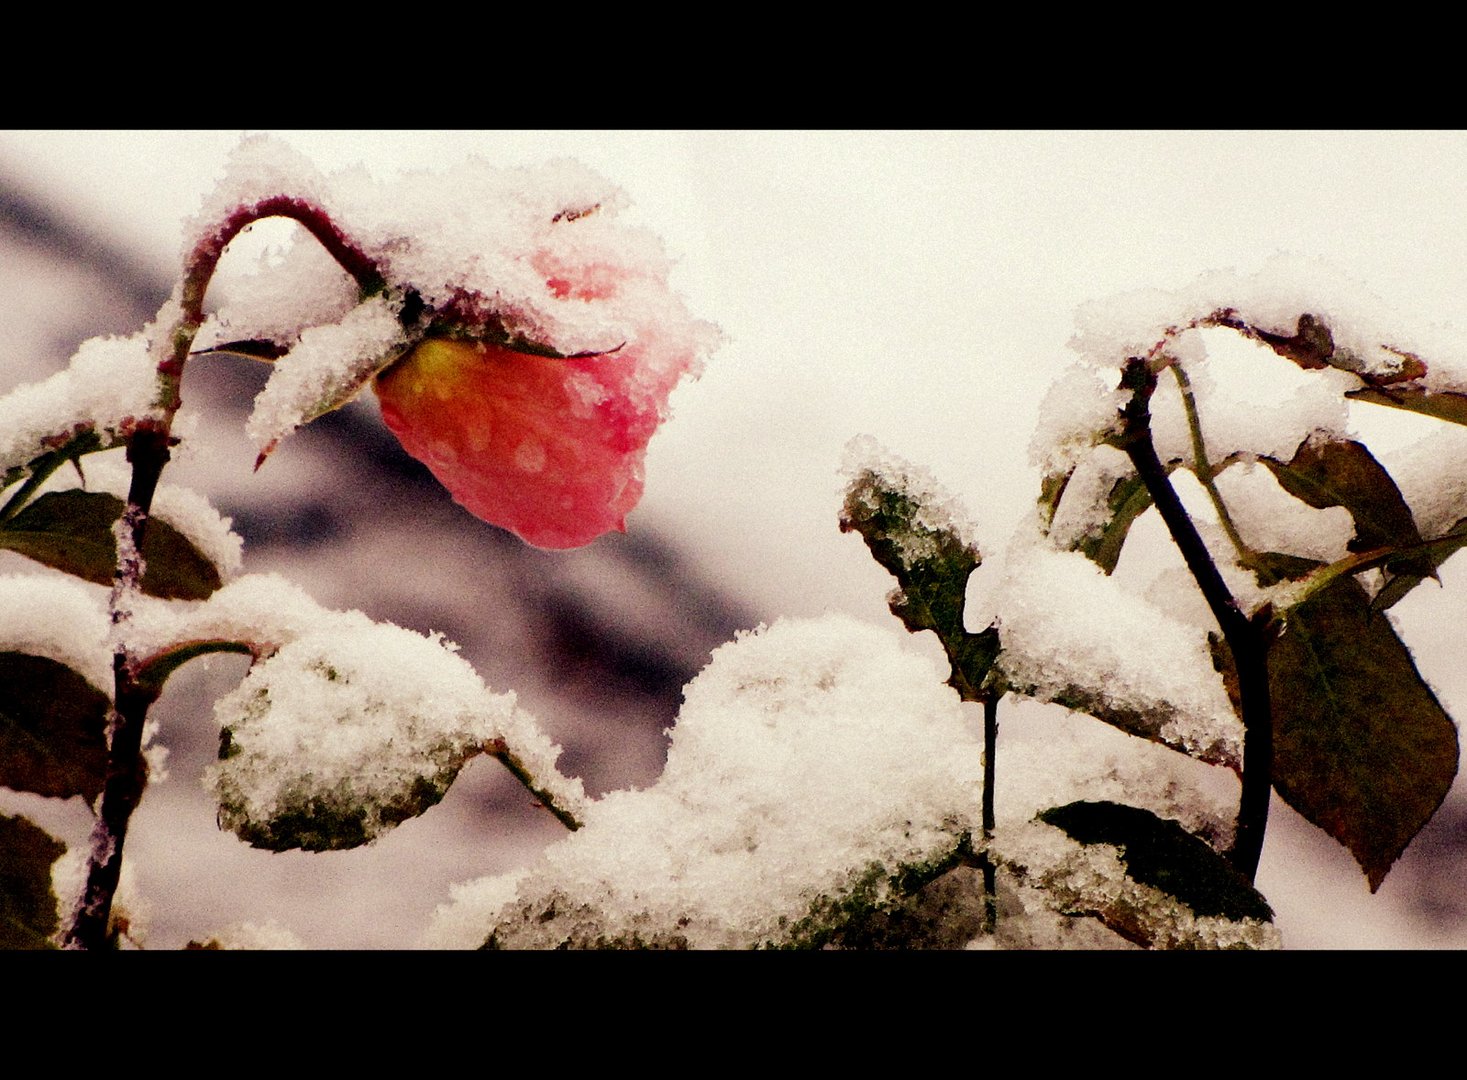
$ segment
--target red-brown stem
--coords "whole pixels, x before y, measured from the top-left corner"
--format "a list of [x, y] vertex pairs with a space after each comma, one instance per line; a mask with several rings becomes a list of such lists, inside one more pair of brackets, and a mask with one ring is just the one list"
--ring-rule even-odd
[[[164, 351], [157, 364], [159, 391], [155, 415], [140, 422], [127, 441], [127, 455], [133, 471], [128, 501], [118, 528], [118, 562], [109, 613], [114, 627], [114, 706], [109, 717], [107, 771], [91, 843], [86, 883], [62, 942], [69, 949], [95, 949], [107, 946], [112, 903], [119, 880], [126, 829], [146, 784], [146, 768], [141, 749], [146, 716], [159, 690], [143, 679], [123, 633], [144, 570], [140, 554], [154, 494], [169, 456], [172, 422], [181, 404], [180, 387], [184, 367], [203, 318], [203, 304], [210, 281], [229, 242], [255, 220], [282, 216], [299, 222], [355, 280], [364, 295], [380, 289], [384, 281], [377, 265], [337, 227], [322, 209], [301, 198], [282, 195], [237, 208], [195, 246], [186, 263], [183, 279], [155, 329], [154, 347]], [[162, 325], [163, 317], [173, 315], [172, 327]]]

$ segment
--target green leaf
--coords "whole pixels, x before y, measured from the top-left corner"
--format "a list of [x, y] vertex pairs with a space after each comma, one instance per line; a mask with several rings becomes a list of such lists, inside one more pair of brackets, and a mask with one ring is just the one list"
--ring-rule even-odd
[[106, 763], [105, 733], [110, 699], [70, 667], [48, 658], [13, 652], [0, 652], [0, 785], [49, 797], [82, 796], [91, 803], [100, 793], [104, 783]]
[[58, 901], [52, 888], [51, 867], [65, 852], [66, 846], [26, 819], [0, 814], [0, 950], [33, 950], [51, 948], [50, 938], [59, 930]]
[[1274, 718], [1274, 787], [1290, 806], [1345, 846], [1364, 869], [1372, 891], [1377, 890], [1392, 864], [1435, 812], [1448, 792], [1457, 769], [1458, 743], [1455, 726], [1421, 676], [1385, 614], [1372, 614], [1369, 595], [1350, 577], [1335, 582], [1289, 612], [1285, 628], [1270, 650], [1269, 669]]
[[904, 486], [869, 469], [862, 471], [849, 486], [840, 519], [841, 532], [859, 531], [876, 561], [896, 577], [899, 587], [889, 599], [890, 609], [912, 633], [930, 629], [936, 633], [948, 655], [952, 671], [949, 682], [965, 701], [981, 700], [981, 687], [999, 651], [998, 631], [991, 627], [975, 635], [964, 628], [964, 614], [967, 580], [982, 559], [977, 547], [964, 541], [951, 526], [934, 527], [923, 520], [923, 507]]
[[1449, 391], [1434, 391], [1418, 385], [1391, 386], [1378, 385], [1347, 391], [1345, 397], [1418, 413], [1453, 423], [1467, 425], [1467, 394]]
[[1172, 895], [1187, 905], [1196, 915], [1220, 917], [1235, 921], [1246, 919], [1271, 921], [1274, 914], [1264, 898], [1207, 842], [1186, 831], [1178, 822], [1161, 818], [1147, 810], [1109, 802], [1078, 801], [1041, 812], [1037, 819], [1060, 829], [1081, 845], [1106, 844], [1119, 848], [1121, 861], [1131, 879]]
[[1042, 528], [1048, 530], [1065, 491], [1073, 475], [1073, 468], [1068, 471], [1045, 474], [1041, 479], [1041, 488], [1038, 503]]
[[[44, 494], [0, 526], [0, 548], [18, 552], [44, 564], [98, 584], [111, 585], [116, 565], [116, 542], [112, 529], [124, 510], [123, 500], [111, 494], [69, 490]], [[148, 523], [141, 554], [147, 566], [140, 585], [145, 593], [166, 599], [205, 600], [222, 585], [217, 567], [168, 522], [154, 516]]]

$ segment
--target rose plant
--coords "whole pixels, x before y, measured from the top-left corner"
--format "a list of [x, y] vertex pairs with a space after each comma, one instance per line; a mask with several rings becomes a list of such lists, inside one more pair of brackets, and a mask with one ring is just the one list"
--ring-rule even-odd
[[[104, 613], [67, 581], [49, 582], [48, 605], [74, 609], [76, 626], [34, 628], [34, 605], [10, 634], [4, 676], [17, 715], [8, 716], [5, 782], [13, 788], [95, 801], [96, 823], [84, 888], [61, 940], [88, 949], [105, 942], [129, 818], [146, 784], [145, 717], [169, 675], [188, 659], [213, 652], [245, 652], [257, 661], [239, 692], [221, 703], [222, 761], [213, 778], [224, 824], [259, 846], [323, 849], [359, 844], [437, 802], [464, 762], [480, 752], [497, 757], [563, 820], [573, 824], [581, 787], [554, 771], [555, 749], [507, 696], [490, 694], [448, 643], [321, 609], [279, 580], [243, 578], [225, 585], [238, 563], [238, 542], [212, 511], [197, 506], [174, 528], [167, 504], [179, 495], [158, 484], [170, 455], [184, 369], [198, 353], [237, 354], [275, 365], [247, 426], [263, 462], [290, 432], [375, 385], [388, 425], [469, 510], [544, 547], [578, 547], [623, 524], [643, 492], [642, 459], [679, 379], [696, 371], [717, 332], [691, 317], [666, 285], [667, 264], [654, 238], [614, 221], [621, 195], [598, 178], [568, 163], [528, 177], [471, 165], [458, 169], [405, 226], [398, 193], [320, 174], [281, 145], [256, 139], [241, 146], [228, 177], [195, 225], [180, 285], [155, 322], [135, 339], [85, 345], [72, 369], [4, 399], [4, 545], [82, 580], [112, 585]], [[296, 313], [273, 311], [257, 325], [227, 311], [205, 318], [207, 288], [231, 240], [257, 220], [292, 218], [336, 261], [351, 286], [295, 290]], [[62, 465], [123, 447], [133, 471], [124, 496], [53, 488]], [[304, 751], [315, 755], [301, 776], [280, 776], [280, 768]], [[498, 210], [482, 215], [476, 197]]]

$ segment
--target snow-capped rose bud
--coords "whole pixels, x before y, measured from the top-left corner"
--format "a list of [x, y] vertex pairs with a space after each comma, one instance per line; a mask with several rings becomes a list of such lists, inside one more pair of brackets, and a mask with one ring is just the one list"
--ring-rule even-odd
[[591, 356], [553, 358], [515, 351], [505, 346], [465, 340], [429, 338], [376, 379], [384, 420], [410, 454], [424, 463], [460, 504], [483, 520], [507, 528], [537, 547], [557, 549], [580, 546], [611, 530], [624, 531], [624, 517], [637, 503], [643, 491], [643, 461], [647, 444], [665, 414], [668, 394], [694, 361], [693, 353], [670, 357], [647, 341], [630, 342], [617, 351]]

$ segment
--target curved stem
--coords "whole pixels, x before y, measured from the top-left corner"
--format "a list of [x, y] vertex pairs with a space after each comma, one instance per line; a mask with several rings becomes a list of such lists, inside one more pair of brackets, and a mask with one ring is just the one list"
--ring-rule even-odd
[[1144, 359], [1127, 360], [1121, 386], [1133, 393], [1122, 414], [1123, 428], [1118, 444], [1128, 454], [1219, 625], [1237, 671], [1241, 712], [1245, 730], [1242, 784], [1234, 845], [1229, 857], [1233, 865], [1250, 883], [1254, 880], [1262, 850], [1270, 800], [1273, 747], [1272, 718], [1267, 661], [1267, 652], [1274, 626], [1271, 607], [1266, 606], [1250, 619], [1239, 608], [1177, 495], [1156, 452], [1150, 429], [1149, 400], [1156, 387], [1156, 375]]
[[203, 322], [203, 300], [227, 244], [252, 222], [271, 217], [288, 217], [300, 223], [356, 281], [363, 295], [382, 289], [385, 280], [375, 262], [343, 233], [322, 209], [298, 197], [281, 195], [237, 208], [197, 243], [186, 261], [182, 280], [154, 326], [152, 346], [160, 355], [156, 369], [158, 388], [153, 415], [140, 420], [127, 442], [127, 456], [133, 471], [127, 504], [116, 528], [117, 564], [109, 607], [113, 631], [114, 704], [108, 720], [108, 760], [103, 791], [92, 835], [86, 883], [62, 942], [70, 949], [98, 949], [106, 946], [113, 898], [119, 880], [126, 829], [146, 785], [146, 768], [141, 749], [146, 715], [159, 691], [140, 675], [141, 658], [133, 657], [125, 632], [144, 569], [140, 553], [156, 487], [170, 456], [172, 422], [181, 404], [181, 377], [194, 340]]

